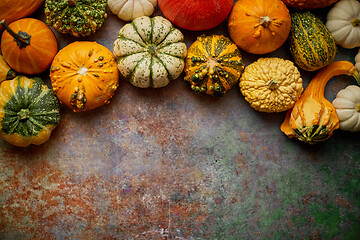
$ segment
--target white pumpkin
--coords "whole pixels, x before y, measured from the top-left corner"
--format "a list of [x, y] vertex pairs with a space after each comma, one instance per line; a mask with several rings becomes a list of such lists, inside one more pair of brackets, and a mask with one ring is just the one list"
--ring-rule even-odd
[[355, 57], [355, 66], [358, 72], [359, 71], [360, 73], [360, 50], [359, 48], [358, 52]]
[[336, 96], [332, 103], [336, 110], [340, 123], [339, 129], [354, 132], [360, 131], [360, 87], [354, 85], [350, 85], [345, 88], [339, 91]]
[[335, 4], [329, 11], [327, 15], [327, 19], [326, 26], [334, 38], [337, 44], [345, 48], [351, 49], [360, 46], [360, 4], [358, 0], [342, 0]]
[[171, 22], [160, 16], [152, 18], [144, 16], [136, 19], [122, 27], [119, 32], [118, 37], [115, 41], [113, 51], [118, 63], [118, 68], [123, 76], [130, 81], [130, 83], [137, 87], [146, 88], [150, 87], [157, 88], [166, 86], [172, 80], [178, 78], [184, 68], [184, 60], [187, 54], [187, 48], [184, 42], [184, 36], [179, 30], [172, 26]]
[[143, 16], [150, 16], [154, 11], [157, 4], [157, 0], [108, 0], [108, 5], [110, 10], [121, 19], [126, 21], [130, 21], [133, 20], [138, 17]]

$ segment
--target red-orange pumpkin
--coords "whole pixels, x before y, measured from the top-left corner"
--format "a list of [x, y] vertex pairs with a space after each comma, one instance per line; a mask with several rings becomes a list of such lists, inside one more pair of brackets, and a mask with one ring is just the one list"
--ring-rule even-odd
[[247, 52], [255, 54], [266, 54], [274, 51], [284, 44], [290, 32], [291, 24], [291, 16], [285, 4], [280, 0], [238, 0], [233, 7], [228, 20], [228, 28], [230, 36], [234, 43]]
[[3, 21], [1, 21], [1, 25], [7, 29], [3, 33], [1, 39], [1, 48], [4, 58], [11, 68], [20, 73], [32, 75], [44, 72], [50, 65], [58, 50], [58, 46], [56, 38], [51, 29], [46, 24], [39, 20], [32, 18], [25, 18], [16, 21], [8, 25]]
[[[36, 11], [41, 5], [44, 1], [45, 0], [0, 0], [0, 20], [4, 20], [8, 23], [10, 23], [21, 18], [26, 17], [30, 15]], [[4, 29], [2, 28], [4, 27], [0, 26], [0, 30]]]
[[218, 25], [225, 20], [230, 12], [233, 5], [234, 0], [158, 0], [159, 7], [162, 12], [167, 19], [177, 26], [184, 29], [195, 31], [207, 30], [212, 28]]

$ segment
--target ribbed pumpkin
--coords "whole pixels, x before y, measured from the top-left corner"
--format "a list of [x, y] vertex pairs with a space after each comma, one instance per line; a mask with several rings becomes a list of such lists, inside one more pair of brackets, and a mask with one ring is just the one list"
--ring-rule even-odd
[[16, 72], [13, 71], [8, 65], [2, 55], [0, 55], [0, 83], [5, 80], [8, 80], [12, 79], [16, 76]]
[[60, 32], [66, 34], [68, 33], [76, 37], [84, 36], [88, 36], [94, 33], [102, 26], [105, 21], [107, 17], [106, 9], [107, 5], [107, 0], [45, 0], [45, 8], [46, 22], [48, 25], [53, 27]]
[[284, 3], [280, 0], [238, 0], [233, 7], [230, 14], [228, 22], [228, 29], [231, 39], [242, 49], [250, 53], [257, 54], [266, 54], [274, 51], [284, 44], [289, 35], [291, 24], [291, 18], [288, 10]]
[[282, 0], [284, 3], [290, 7], [300, 9], [309, 9], [320, 8], [324, 8], [339, 1], [340, 0]]
[[360, 131], [360, 87], [355, 85], [350, 85], [345, 88], [339, 91], [336, 96], [332, 103], [336, 110], [340, 123], [339, 129], [346, 131], [356, 132]]
[[171, 22], [160, 16], [152, 18], [144, 16], [137, 18], [130, 23], [123, 26], [120, 30], [117, 38], [114, 43], [113, 52], [117, 59], [118, 63], [118, 67], [122, 75], [134, 86], [142, 88], [147, 88], [149, 87], [158, 88], [166, 86], [172, 80], [177, 78], [182, 73], [184, 66], [184, 59], [187, 53], [187, 48], [184, 42], [184, 36], [180, 31], [172, 26]]
[[16, 146], [25, 147], [31, 144], [39, 145], [45, 142], [49, 139], [51, 132], [60, 122], [60, 104], [53, 91], [46, 86], [40, 78], [28, 78], [24, 76], [19, 76], [14, 79], [2, 82], [0, 86], [0, 137], [10, 143]]
[[108, 0], [108, 5], [113, 14], [117, 15], [117, 17], [123, 20], [128, 21], [134, 20], [136, 18], [142, 16], [150, 16], [155, 10], [155, 8], [157, 4], [157, 0]]
[[75, 112], [91, 110], [101, 106], [106, 103], [109, 103], [110, 98], [114, 95], [119, 83], [119, 75], [115, 58], [110, 50], [98, 43], [85, 41], [74, 42], [61, 49], [55, 57], [50, 68], [50, 77], [53, 89], [61, 102]]
[[39, 20], [32, 18], [25, 18], [16, 21], [8, 25], [3, 21], [0, 23], [7, 29], [3, 33], [1, 39], [1, 49], [4, 57], [9, 66], [17, 72], [20, 73], [32, 75], [38, 74], [44, 72], [50, 65], [58, 50], [58, 46], [56, 38], [53, 32], [46, 24]]
[[292, 109], [288, 110], [284, 121], [281, 126], [281, 131], [285, 133], [290, 138], [294, 137], [301, 141], [311, 144], [314, 144], [326, 140], [332, 136], [334, 130], [339, 129], [339, 119], [337, 115], [335, 107], [324, 97], [324, 91], [327, 83], [332, 77], [344, 74], [353, 76], [359, 84], [360, 76], [353, 64], [347, 61], [335, 61], [324, 68], [318, 71]]
[[351, 49], [356, 47], [360, 47], [360, 2], [357, 0], [344, 0], [339, 2], [332, 7], [327, 14], [327, 19], [326, 26], [334, 38], [336, 43], [341, 46], [345, 48]]
[[[11, 23], [21, 18], [23, 18], [29, 16], [37, 10], [41, 5], [44, 1], [45, 0], [1, 0], [0, 3], [0, 20], [4, 20], [8, 23]], [[0, 26], [0, 30], [4, 29], [2, 28], [4, 27]]]
[[205, 93], [210, 95], [223, 96], [231, 87], [237, 83], [244, 68], [242, 57], [236, 45], [228, 38], [221, 35], [213, 35], [209, 36], [201, 35], [190, 47], [185, 62], [185, 68], [184, 70], [186, 75], [184, 80], [190, 83], [192, 90], [196, 93]]
[[289, 38], [290, 50], [296, 64], [303, 69], [307, 71], [315, 71], [329, 64], [334, 60], [337, 50], [335, 40], [326, 27], [324, 23], [313, 14], [309, 12], [296, 12], [291, 15], [292, 24]]

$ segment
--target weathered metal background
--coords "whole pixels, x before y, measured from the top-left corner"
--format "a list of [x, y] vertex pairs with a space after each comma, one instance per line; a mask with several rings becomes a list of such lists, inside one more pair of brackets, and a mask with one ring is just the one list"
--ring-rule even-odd
[[[18, 148], [0, 140], [0, 239], [249, 239], [360, 239], [360, 139], [358, 133], [348, 133], [337, 130], [327, 142], [311, 146], [287, 138], [279, 129], [286, 113], [266, 114], [254, 111], [244, 99], [237, 85], [222, 98], [194, 94], [183, 80], [182, 75], [163, 89], [139, 89], [120, 78], [120, 85], [110, 104], [89, 112], [74, 113], [65, 107], [61, 109], [62, 119], [49, 141], [43, 145]], [[78, 40], [96, 41], [111, 49], [119, 30], [125, 23], [108, 11], [109, 16], [101, 30], [89, 39], [77, 39], [57, 34], [60, 49], [70, 42]], [[331, 80], [326, 89], [326, 97], [331, 101], [339, 90], [356, 82], [347, 76], [340, 76]], [[188, 46], [201, 34], [227, 34], [225, 22], [212, 30], [201, 32], [182, 31]], [[259, 57], [276, 56], [292, 60], [287, 44], [272, 54], [256, 56], [242, 52], [246, 66]], [[353, 62], [357, 49], [347, 50], [340, 48], [335, 60], [348, 60]], [[314, 73], [301, 71], [306, 87]], [[327, 10], [313, 11], [320, 17], [324, 17]], [[34, 16], [43, 19], [42, 7]], [[46, 82], [50, 86], [47, 72], [42, 75]], [[158, 9], [154, 15], [162, 15]]]

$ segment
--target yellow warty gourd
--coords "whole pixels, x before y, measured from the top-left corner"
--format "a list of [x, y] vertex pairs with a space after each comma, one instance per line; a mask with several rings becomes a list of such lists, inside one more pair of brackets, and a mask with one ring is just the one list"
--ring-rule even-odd
[[300, 97], [303, 90], [303, 81], [297, 68], [291, 61], [273, 57], [271, 58], [261, 58], [246, 67], [245, 70], [240, 79], [240, 91], [253, 109], [263, 112], [281, 112], [290, 109]]

